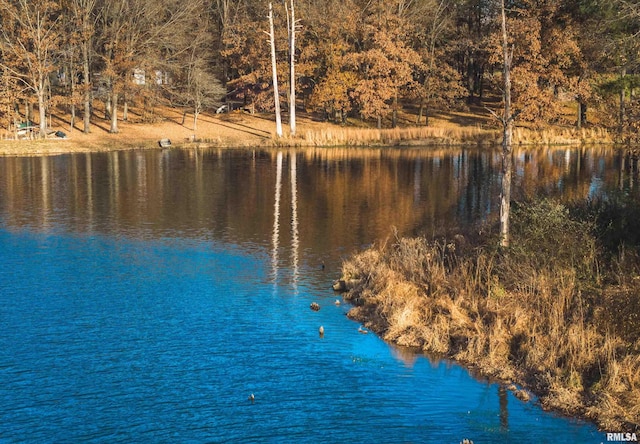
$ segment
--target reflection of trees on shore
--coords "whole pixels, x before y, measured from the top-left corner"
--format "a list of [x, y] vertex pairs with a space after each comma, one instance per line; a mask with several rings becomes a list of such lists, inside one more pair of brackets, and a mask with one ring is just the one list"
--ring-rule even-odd
[[[46, 231], [58, 224], [64, 229], [91, 232], [128, 232], [132, 236], [160, 237], [167, 234], [268, 246], [272, 232], [277, 155], [275, 151], [235, 151], [229, 150], [175, 151], [129, 151], [36, 158], [0, 158], [0, 215], [5, 226], [15, 229], [26, 226]], [[388, 237], [393, 226], [402, 234], [439, 234], [457, 227], [495, 217], [499, 183], [500, 156], [491, 151], [458, 149], [373, 149], [333, 148], [282, 151], [282, 168], [289, 168], [292, 180], [282, 180], [281, 220], [292, 220], [293, 212], [297, 212], [296, 224], [280, 224], [280, 243], [299, 243], [301, 253], [308, 249], [321, 251], [332, 246], [350, 248]], [[636, 194], [638, 176], [637, 159], [627, 153], [590, 147], [578, 149], [532, 149], [515, 151], [514, 199], [545, 195], [571, 200], [589, 198], [600, 189], [624, 188]]]

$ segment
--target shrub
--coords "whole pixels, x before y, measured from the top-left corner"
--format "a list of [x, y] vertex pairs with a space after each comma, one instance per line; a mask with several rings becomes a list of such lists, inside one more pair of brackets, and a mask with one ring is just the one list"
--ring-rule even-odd
[[591, 274], [595, 265], [596, 255], [596, 241], [594, 235], [594, 223], [587, 219], [578, 220], [572, 217], [568, 208], [560, 203], [545, 199], [537, 202], [529, 203], [515, 203], [512, 215], [511, 227], [512, 245], [510, 254], [515, 256], [516, 260], [522, 259], [532, 263], [538, 268], [552, 267], [557, 268], [575, 268], [579, 275]]

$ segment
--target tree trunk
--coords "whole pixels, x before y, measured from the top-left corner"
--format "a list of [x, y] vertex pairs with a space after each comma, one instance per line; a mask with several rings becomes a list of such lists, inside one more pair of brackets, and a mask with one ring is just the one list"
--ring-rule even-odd
[[73, 131], [75, 125], [76, 115], [76, 107], [74, 103], [71, 104], [71, 109], [70, 128], [70, 132], [74, 132]]
[[69, 128], [70, 133], [73, 132], [74, 127], [76, 122], [76, 105], [74, 96], [77, 86], [77, 80], [75, 75], [73, 74], [74, 70], [74, 64], [72, 59], [69, 68], [69, 77], [70, 87], [69, 94], [71, 98], [70, 111], [71, 114], [70, 119], [70, 130]]
[[577, 129], [581, 129], [583, 125], [587, 123], [587, 105], [580, 100], [578, 100], [577, 122]]
[[123, 106], [123, 121], [128, 121], [128, 102], [125, 98]]
[[509, 244], [509, 225], [512, 171], [512, 134], [513, 116], [511, 113], [511, 88], [510, 71], [513, 51], [509, 51], [507, 35], [505, 9], [504, 0], [501, 1], [502, 20], [503, 54], [504, 99], [503, 130], [502, 157], [502, 173], [500, 213], [500, 245], [506, 248]]
[[290, 27], [290, 89], [290, 104], [289, 108], [290, 118], [290, 128], [291, 136], [295, 136], [296, 130], [296, 109], [295, 72], [295, 31], [296, 25], [294, 7], [294, 0], [291, 0], [290, 5], [290, 12], [291, 16]]
[[280, 105], [278, 86], [275, 45], [275, 38], [273, 20], [273, 9], [271, 1], [269, 4], [269, 13], [268, 17], [269, 19], [270, 31], [269, 35], [270, 39], [272, 70], [274, 93], [275, 112], [276, 124], [276, 133], [278, 137], [282, 137], [283, 133], [282, 129]]
[[39, 138], [45, 138], [46, 136], [47, 124], [46, 120], [45, 95], [45, 87], [41, 87], [37, 94], [38, 96], [39, 118]]
[[392, 128], [396, 128], [397, 127], [398, 119], [398, 110], [397, 112], [398, 106], [398, 98], [397, 91], [393, 99], [392, 120]]
[[582, 105], [580, 100], [578, 98], [577, 103], [577, 118], [576, 125], [577, 129], [581, 129], [582, 125], [582, 117], [581, 119], [582, 113]]
[[626, 75], [626, 68], [623, 68], [621, 72], [620, 93], [619, 116], [619, 133], [622, 138], [624, 130], [624, 124], [626, 116], [625, 101], [625, 94], [624, 79]]
[[83, 133], [87, 134], [90, 133], [91, 102], [90, 70], [89, 58], [88, 43], [84, 42], [82, 50], [83, 50], [83, 75], [84, 97]]
[[118, 128], [117, 113], [118, 93], [112, 91], [111, 98], [111, 123], [109, 132], [115, 134], [119, 132]]

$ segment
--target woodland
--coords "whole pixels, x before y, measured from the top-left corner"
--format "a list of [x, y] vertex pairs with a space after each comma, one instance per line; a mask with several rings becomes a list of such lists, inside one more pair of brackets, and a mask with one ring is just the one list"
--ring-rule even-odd
[[[280, 102], [289, 115], [297, 108], [342, 125], [352, 118], [381, 127], [397, 127], [400, 112], [411, 116], [410, 125], [428, 125], [435, 112], [493, 106], [498, 109], [503, 98], [501, 11], [500, 0], [285, 0], [273, 2], [273, 11], [265, 0], [0, 0], [0, 126], [9, 130], [32, 122], [40, 136], [46, 136], [51, 113], [64, 112], [85, 131], [90, 133], [96, 100], [102, 105], [112, 133], [118, 133], [118, 119], [127, 119], [128, 109], [134, 104], [144, 110], [143, 119], [154, 119], [153, 108], [162, 102], [192, 115], [194, 128], [200, 113], [214, 111], [224, 103], [249, 107], [260, 112], [272, 112]], [[511, 55], [511, 95], [513, 114], [519, 123], [535, 129], [551, 124], [602, 126], [622, 136], [638, 132], [640, 112], [640, 3], [636, 0], [522, 0], [505, 2], [507, 38]], [[269, 41], [269, 16], [273, 22], [273, 53]], [[278, 101], [274, 101], [274, 87], [279, 85]]]

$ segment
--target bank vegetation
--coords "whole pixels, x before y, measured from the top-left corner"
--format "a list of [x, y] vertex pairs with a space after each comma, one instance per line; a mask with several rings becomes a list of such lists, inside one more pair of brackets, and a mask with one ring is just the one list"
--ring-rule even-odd
[[[72, 131], [117, 133], [127, 130], [126, 122], [136, 118], [147, 124], [158, 123], [157, 107], [170, 106], [180, 114], [182, 125], [188, 125], [192, 138], [213, 139], [202, 132], [203, 118], [222, 111], [244, 110], [272, 116], [276, 105], [282, 105], [285, 118], [291, 121], [296, 112], [305, 112], [351, 130], [363, 124], [380, 130], [379, 137], [393, 141], [422, 136], [399, 135], [385, 130], [404, 127], [431, 128], [440, 113], [484, 113], [501, 109], [503, 87], [500, 0], [403, 0], [391, 1], [337, 0], [273, 2], [273, 54], [266, 38], [268, 3], [262, 0], [50, 0], [44, 1], [0, 0], [0, 126], [2, 138], [45, 138]], [[508, 3], [506, 19], [513, 62], [511, 69], [513, 112], [518, 112], [517, 124], [540, 132], [550, 125], [604, 130], [618, 142], [637, 142], [640, 118], [640, 6], [633, 0], [565, 0], [553, 2], [524, 1]], [[358, 131], [345, 135], [335, 130], [304, 136], [318, 145], [361, 140]], [[487, 122], [473, 133], [486, 139]], [[448, 143], [452, 135], [435, 133], [435, 139]], [[57, 116], [65, 116], [65, 123], [53, 128]], [[453, 123], [469, 126], [469, 120], [456, 118]], [[284, 95], [274, 94], [277, 78]], [[367, 139], [375, 139], [375, 132], [368, 132]], [[142, 110], [132, 116], [135, 106]]]
[[354, 305], [348, 314], [392, 343], [419, 348], [425, 352], [451, 358], [514, 387], [518, 394], [535, 393], [543, 407], [590, 419], [606, 430], [637, 431], [640, 426], [640, 220], [640, 208], [623, 198], [612, 199], [566, 206], [549, 200], [517, 204], [512, 217], [512, 242], [509, 248], [498, 248], [498, 238], [482, 230], [474, 235], [457, 235], [445, 240], [393, 237], [358, 254], [343, 263], [342, 280], [349, 288], [345, 298]]

